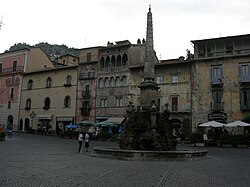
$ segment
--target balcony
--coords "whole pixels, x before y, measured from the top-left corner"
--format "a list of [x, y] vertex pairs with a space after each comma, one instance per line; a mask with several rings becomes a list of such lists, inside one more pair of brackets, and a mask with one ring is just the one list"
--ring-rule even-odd
[[16, 72], [23, 72], [24, 70], [24, 66], [17, 66], [16, 68], [10, 67], [11, 68], [6, 68], [2, 69], [1, 73], [4, 74]]
[[13, 78], [15, 79], [11, 78], [6, 79], [6, 85], [9, 86], [13, 86], [21, 84], [20, 83], [20, 78], [18, 77]]
[[91, 97], [91, 93], [90, 90], [84, 90], [86, 91], [82, 91], [82, 97], [86, 99], [86, 98], [90, 98]]
[[210, 82], [211, 86], [223, 86], [222, 77], [211, 77], [211, 84]]
[[211, 111], [215, 112], [219, 112], [224, 111], [224, 102], [216, 103], [212, 102], [210, 103], [211, 109]]
[[72, 86], [71, 82], [65, 82], [64, 85], [65, 87], [69, 87]]
[[79, 78], [79, 80], [93, 79], [95, 78], [95, 72], [88, 72], [86, 73], [80, 73]]

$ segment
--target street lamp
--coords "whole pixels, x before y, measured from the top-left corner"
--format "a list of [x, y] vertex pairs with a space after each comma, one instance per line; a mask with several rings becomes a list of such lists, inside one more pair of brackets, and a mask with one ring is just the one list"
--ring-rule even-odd
[[30, 114], [31, 121], [32, 125], [32, 130], [33, 128], [33, 121], [36, 116], [36, 114], [33, 110]]

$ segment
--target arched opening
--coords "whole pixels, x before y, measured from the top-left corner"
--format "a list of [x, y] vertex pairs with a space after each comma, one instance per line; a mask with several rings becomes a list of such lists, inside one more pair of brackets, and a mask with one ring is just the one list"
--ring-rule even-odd
[[111, 77], [110, 80], [110, 87], [115, 87], [115, 81], [114, 77]]
[[13, 129], [13, 116], [11, 115], [10, 114], [7, 118], [7, 129]]
[[19, 130], [22, 131], [23, 129], [23, 119], [20, 119], [19, 126]]
[[71, 105], [71, 100], [70, 96], [66, 96], [64, 100], [64, 106], [65, 108], [69, 108]]
[[45, 98], [43, 110], [44, 109], [46, 110], [50, 108], [50, 98], [46, 97], [48, 98]]
[[114, 67], [115, 67], [115, 57], [114, 54], [111, 58], [111, 65], [109, 66]]
[[27, 85], [27, 89], [30, 90], [33, 88], [33, 81], [31, 80], [29, 80]]
[[125, 76], [123, 76], [121, 82], [121, 86], [127, 86], [127, 77]]
[[51, 87], [52, 83], [52, 78], [50, 77], [48, 77], [46, 81], [46, 86], [47, 88]]
[[100, 68], [104, 68], [104, 57], [101, 57], [100, 62]]
[[121, 81], [119, 77], [116, 77], [115, 82], [115, 86], [118, 86], [116, 87], [121, 86]]
[[124, 54], [122, 58], [122, 66], [127, 66], [128, 57], [127, 54]]
[[101, 77], [99, 80], [99, 88], [103, 88], [104, 86], [104, 81]]
[[27, 131], [29, 127], [30, 121], [30, 119], [29, 118], [25, 118], [25, 120], [24, 124], [25, 122], [24, 127], [24, 131]]
[[105, 64], [105, 68], [108, 68], [110, 63], [110, 57], [108, 55], [106, 58]]
[[109, 80], [106, 76], [104, 83], [104, 86], [107, 87], [109, 87]]
[[116, 66], [119, 67], [121, 66], [121, 55], [118, 55], [117, 58], [116, 62]]

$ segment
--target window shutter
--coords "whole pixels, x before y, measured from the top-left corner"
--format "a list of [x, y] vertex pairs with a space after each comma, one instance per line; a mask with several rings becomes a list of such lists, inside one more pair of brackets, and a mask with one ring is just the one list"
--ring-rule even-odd
[[238, 68], [238, 75], [239, 81], [242, 81], [241, 77], [242, 71], [241, 65], [239, 63]]

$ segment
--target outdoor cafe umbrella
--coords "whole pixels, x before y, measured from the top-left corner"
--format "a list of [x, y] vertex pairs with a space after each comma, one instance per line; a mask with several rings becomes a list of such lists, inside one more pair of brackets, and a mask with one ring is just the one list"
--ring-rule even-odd
[[91, 121], [82, 121], [75, 123], [80, 126], [94, 126], [95, 123]]
[[94, 124], [95, 126], [100, 127], [114, 127], [118, 126], [114, 123], [106, 121], [101, 121], [103, 122], [98, 122]]
[[78, 128], [78, 126], [73, 124], [69, 124], [71, 125], [66, 125], [65, 128], [70, 129], [74, 129]]
[[229, 123], [223, 126], [228, 127], [245, 127], [250, 126], [250, 124], [243, 122], [239, 120], [237, 121], [236, 121]]
[[224, 125], [225, 124], [218, 122], [214, 121], [211, 121], [198, 125], [200, 127], [223, 127]]

